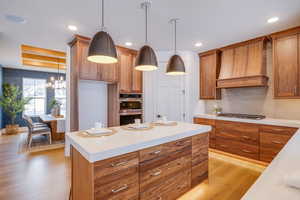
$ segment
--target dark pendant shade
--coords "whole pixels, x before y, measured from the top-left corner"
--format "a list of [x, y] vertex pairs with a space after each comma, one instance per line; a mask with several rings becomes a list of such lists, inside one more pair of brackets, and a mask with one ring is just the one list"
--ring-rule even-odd
[[144, 45], [140, 50], [137, 57], [135, 65], [135, 69], [141, 71], [152, 71], [157, 69], [158, 68], [157, 59], [155, 53], [151, 47], [147, 45]]
[[175, 54], [175, 55], [172, 56], [169, 61], [167, 66], [167, 70], [166, 74], [169, 75], [184, 75], [185, 73], [185, 66], [183, 61], [181, 57], [180, 56]]
[[92, 62], [106, 64], [117, 63], [118, 61], [117, 57], [117, 53], [115, 45], [112, 39], [108, 33], [103, 31], [99, 31], [101, 32], [96, 33], [93, 38], [90, 44], [88, 52], [88, 57], [87, 59]]

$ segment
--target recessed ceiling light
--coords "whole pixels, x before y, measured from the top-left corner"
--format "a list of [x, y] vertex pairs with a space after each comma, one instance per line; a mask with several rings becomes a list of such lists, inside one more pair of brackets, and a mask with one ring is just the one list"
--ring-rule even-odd
[[273, 17], [269, 18], [267, 22], [270, 23], [274, 23], [278, 21], [280, 19], [277, 17]]
[[68, 29], [72, 31], [77, 31], [77, 27], [74, 25], [68, 25]]
[[6, 20], [10, 21], [11, 22], [21, 24], [25, 24], [27, 21], [22, 17], [14, 15], [6, 14], [8, 15], [5, 15]]
[[132, 46], [133, 45], [132, 42], [126, 42], [125, 45], [128, 46]]
[[196, 43], [195, 44], [196, 47], [201, 47], [202, 45], [202, 43], [200, 42], [198, 42]]

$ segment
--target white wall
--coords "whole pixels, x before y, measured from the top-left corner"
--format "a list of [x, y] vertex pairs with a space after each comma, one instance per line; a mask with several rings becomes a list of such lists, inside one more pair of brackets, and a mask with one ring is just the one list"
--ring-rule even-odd
[[94, 123], [99, 121], [102, 122], [106, 127], [107, 123], [107, 84], [103, 83], [104, 82], [92, 81], [79, 81], [79, 89], [78, 93], [79, 99], [79, 130], [85, 130], [89, 128], [94, 127]]

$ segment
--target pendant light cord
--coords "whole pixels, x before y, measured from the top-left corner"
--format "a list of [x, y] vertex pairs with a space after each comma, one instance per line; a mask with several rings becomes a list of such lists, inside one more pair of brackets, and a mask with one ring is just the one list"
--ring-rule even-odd
[[145, 7], [145, 43], [148, 44], [148, 5], [146, 2]]
[[101, 30], [103, 31], [105, 27], [104, 24], [104, 0], [101, 0], [102, 3], [101, 8], [102, 12], [101, 17]]
[[175, 55], [177, 52], [177, 21], [175, 18], [174, 23], [174, 43]]

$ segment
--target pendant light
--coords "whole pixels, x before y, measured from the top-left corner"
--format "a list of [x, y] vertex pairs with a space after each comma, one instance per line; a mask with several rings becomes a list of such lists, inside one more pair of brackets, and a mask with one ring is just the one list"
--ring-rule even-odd
[[145, 44], [140, 50], [137, 57], [135, 65], [135, 69], [141, 71], [152, 71], [157, 69], [157, 59], [154, 51], [148, 44], [148, 9], [150, 8], [151, 4], [151, 2], [150, 1], [146, 1], [141, 4], [141, 8], [145, 10]]
[[102, 0], [102, 8], [101, 31], [95, 34], [90, 44], [88, 51], [88, 55], [87, 59], [92, 62], [104, 64], [109, 64], [118, 62], [117, 55], [117, 53], [115, 45], [112, 39], [108, 33], [103, 30], [105, 29], [104, 22], [104, 0]]
[[185, 70], [185, 66], [183, 61], [181, 57], [177, 54], [177, 23], [178, 19], [171, 19], [170, 22], [174, 24], [174, 54], [170, 59], [167, 65], [167, 69], [166, 74], [169, 75], [182, 75], [186, 74]]

